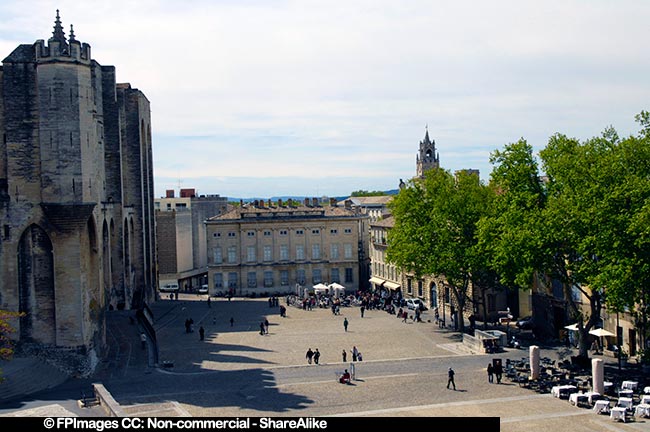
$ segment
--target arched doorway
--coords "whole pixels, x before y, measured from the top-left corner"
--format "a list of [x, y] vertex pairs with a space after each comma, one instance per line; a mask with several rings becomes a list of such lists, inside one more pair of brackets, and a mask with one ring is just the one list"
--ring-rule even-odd
[[438, 307], [437, 292], [437, 287], [435, 283], [436, 282], [431, 282], [429, 287], [430, 301], [430, 308], [433, 309]]
[[36, 225], [31, 225], [22, 234], [18, 248], [19, 305], [19, 311], [25, 315], [20, 318], [20, 340], [39, 342], [46, 344], [56, 344], [56, 326], [53, 248], [50, 238], [42, 228]]

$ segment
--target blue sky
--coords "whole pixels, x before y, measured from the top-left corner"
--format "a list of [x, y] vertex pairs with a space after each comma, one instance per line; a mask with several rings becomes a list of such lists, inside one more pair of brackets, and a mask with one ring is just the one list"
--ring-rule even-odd
[[19, 44], [50, 37], [57, 7], [67, 34], [72, 22], [77, 39], [91, 44], [97, 62], [116, 66], [118, 79], [142, 90], [151, 101], [156, 196], [170, 188], [195, 187], [200, 192], [236, 197], [287, 195], [345, 195], [356, 189], [391, 189], [415, 174], [415, 155], [427, 125], [440, 153], [441, 165], [447, 169], [476, 168], [486, 182], [490, 174], [489, 153], [523, 137], [540, 150], [556, 131], [586, 140], [612, 124], [622, 136], [637, 132], [634, 115], [643, 109], [650, 110], [650, 25], [650, 2], [622, 0], [549, 1], [355, 1], [269, 0], [109, 1], [1, 1], [0, 6], [0, 54], [4, 58]]

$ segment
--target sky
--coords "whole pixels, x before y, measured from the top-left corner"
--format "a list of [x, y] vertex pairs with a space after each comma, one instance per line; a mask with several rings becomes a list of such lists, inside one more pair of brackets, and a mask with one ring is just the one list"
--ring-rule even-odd
[[0, 56], [8, 56], [17, 45], [50, 38], [57, 8], [67, 36], [71, 22], [77, 39], [90, 44], [95, 61], [116, 67], [118, 82], [127, 82], [144, 92], [151, 103], [155, 194], [163, 197], [165, 189], [195, 188], [199, 194], [218, 194], [229, 197], [316, 196], [344, 196], [355, 190], [386, 190], [415, 175], [416, 154], [427, 127], [440, 155], [441, 166], [452, 171], [467, 168], [479, 169], [486, 183], [491, 172], [490, 153], [524, 137], [539, 152], [556, 132], [584, 140], [600, 134], [611, 125], [623, 136], [637, 133], [634, 115], [650, 108], [650, 2], [643, 0], [448, 1], [328, 0], [103, 0], [1, 0], [0, 5]]

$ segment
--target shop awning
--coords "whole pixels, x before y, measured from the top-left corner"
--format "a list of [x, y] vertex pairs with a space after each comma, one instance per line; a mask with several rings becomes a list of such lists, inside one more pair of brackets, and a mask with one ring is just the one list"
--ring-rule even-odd
[[381, 278], [376, 277], [372, 277], [368, 280], [372, 283], [381, 286], [386, 282], [386, 280]]
[[396, 290], [400, 288], [401, 286], [402, 285], [389, 281], [385, 281], [384, 286], [392, 290]]

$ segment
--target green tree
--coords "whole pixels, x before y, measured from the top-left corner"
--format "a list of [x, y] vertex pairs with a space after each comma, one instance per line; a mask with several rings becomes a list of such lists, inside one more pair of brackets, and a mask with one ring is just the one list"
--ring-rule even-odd
[[[395, 224], [388, 234], [387, 260], [402, 269], [413, 273], [418, 277], [427, 274], [444, 275], [451, 292], [460, 317], [465, 309], [472, 277], [484, 269], [484, 261], [476, 246], [476, 225], [488, 206], [490, 194], [488, 188], [481, 184], [477, 176], [466, 172], [460, 172], [454, 177], [448, 171], [441, 169], [433, 169], [426, 172], [425, 179], [413, 179], [402, 189], [389, 206], [395, 219]], [[457, 322], [461, 331], [464, 331], [464, 321], [460, 318]]]
[[353, 191], [351, 194], [352, 197], [362, 197], [381, 196], [385, 196], [386, 194], [385, 192], [381, 191], [376, 191], [356, 190], [358, 191]]
[[[650, 158], [647, 128], [638, 136], [621, 140], [615, 130], [608, 127], [601, 136], [582, 142], [560, 134], [554, 135], [540, 155], [547, 180], [541, 183], [531, 148], [522, 140], [493, 155], [492, 162], [496, 165], [490, 183], [497, 193], [493, 213], [479, 224], [480, 243], [504, 281], [522, 287], [530, 286], [535, 275], [562, 281], [570, 315], [579, 322], [581, 355], [587, 356], [587, 332], [598, 322], [604, 301], [612, 311], [631, 307], [647, 298], [648, 236], [645, 236], [650, 190], [648, 177]], [[586, 311], [580, 306], [583, 298], [589, 303]]]

